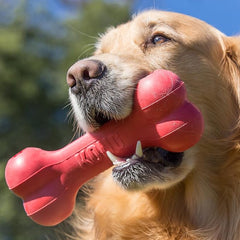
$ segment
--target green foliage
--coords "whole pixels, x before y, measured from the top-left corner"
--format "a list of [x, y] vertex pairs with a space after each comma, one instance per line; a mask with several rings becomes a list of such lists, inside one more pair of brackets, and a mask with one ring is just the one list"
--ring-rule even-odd
[[[1, 204], [0, 211], [0, 240], [37, 240], [46, 239], [50, 229], [39, 226], [31, 221], [26, 215], [23, 209], [21, 200], [9, 191], [4, 180], [4, 169], [8, 159], [22, 149], [28, 146], [34, 146], [50, 150], [59, 148], [71, 141], [73, 133], [71, 124], [67, 123], [67, 114], [70, 109], [64, 108], [68, 102], [68, 94], [65, 78], [68, 67], [81, 56], [86, 57], [86, 45], [95, 43], [97, 35], [105, 30], [108, 26], [117, 24], [129, 18], [128, 6], [107, 3], [102, 0], [87, 1], [72, 18], [59, 23], [50, 15], [49, 11], [41, 11], [42, 19], [48, 19], [49, 23], [48, 29], [41, 25], [41, 21], [34, 25], [29, 23], [28, 14], [30, 0], [22, 2], [16, 10], [15, 18], [3, 26], [0, 25], [0, 144], [0, 200]], [[88, 54], [92, 52], [92, 47]]]

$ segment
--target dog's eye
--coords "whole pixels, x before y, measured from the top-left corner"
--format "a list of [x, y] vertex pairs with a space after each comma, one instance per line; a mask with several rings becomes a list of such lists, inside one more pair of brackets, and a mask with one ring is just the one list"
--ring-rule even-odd
[[159, 35], [154, 35], [151, 40], [151, 41], [154, 45], [161, 44], [170, 40], [170, 39], [162, 35], [161, 35], [157, 34]]

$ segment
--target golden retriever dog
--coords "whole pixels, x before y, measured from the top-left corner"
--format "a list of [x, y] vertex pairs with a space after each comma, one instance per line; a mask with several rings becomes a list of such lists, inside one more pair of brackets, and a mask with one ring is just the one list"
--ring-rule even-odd
[[240, 240], [240, 125], [239, 121], [240, 111], [240, 37], [228, 37], [203, 21], [182, 14], [153, 10], [138, 14], [130, 21], [115, 28], [110, 29], [100, 37], [93, 56], [76, 62], [69, 70], [67, 76], [70, 98], [76, 119], [80, 127], [86, 132], [92, 132], [111, 119], [123, 119], [131, 113], [133, 101], [134, 90], [139, 80], [156, 69], [167, 69], [177, 74], [185, 83], [189, 100], [199, 108], [202, 113], [205, 124], [203, 136], [197, 144], [183, 153], [168, 152], [163, 149], [154, 147], [143, 149], [143, 156], [129, 156], [128, 162], [113, 167], [92, 180], [90, 189], [83, 209], [79, 210], [79, 217], [73, 225], [79, 236], [75, 239], [90, 240], [228, 240]]

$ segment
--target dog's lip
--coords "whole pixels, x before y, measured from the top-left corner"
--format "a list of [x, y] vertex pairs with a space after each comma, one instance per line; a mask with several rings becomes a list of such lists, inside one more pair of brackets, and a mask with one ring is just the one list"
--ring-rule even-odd
[[122, 170], [131, 166], [132, 165], [136, 164], [136, 163], [140, 162], [139, 160], [135, 160], [128, 158], [129, 159], [125, 159], [127, 160], [116, 166], [115, 164], [114, 170], [119, 171], [117, 170]]
[[156, 161], [144, 160], [140, 158], [138, 159], [125, 158], [120, 161], [114, 163], [114, 167], [113, 169], [114, 171], [118, 171], [126, 169], [133, 165], [138, 164], [144, 163], [147, 164], [151, 165], [152, 167], [157, 166], [161, 166], [162, 168], [169, 167], [174, 168], [180, 165], [180, 164], [182, 160], [178, 160], [177, 164], [174, 166], [167, 165], [167, 164], [160, 160], [155, 162]]
[[[115, 167], [114, 168], [115, 171], [122, 170], [127, 168], [134, 164], [138, 163], [138, 164], [142, 162], [151, 164], [152, 166], [156, 165], [160, 166], [161, 164], [162, 168], [167, 167], [178, 167], [182, 161], [183, 153], [173, 153], [175, 154], [179, 154], [173, 161], [171, 158], [171, 161], [165, 161], [162, 159], [158, 159], [157, 161], [153, 161], [144, 159], [144, 151], [142, 148], [141, 143], [142, 142], [138, 141], [136, 147], [135, 154], [131, 155], [133, 156], [129, 158], [124, 158], [115, 156], [115, 155], [108, 151], [107, 150], [107, 154], [109, 158], [112, 162]], [[163, 150], [169, 154], [172, 154], [172, 152], [167, 151]]]

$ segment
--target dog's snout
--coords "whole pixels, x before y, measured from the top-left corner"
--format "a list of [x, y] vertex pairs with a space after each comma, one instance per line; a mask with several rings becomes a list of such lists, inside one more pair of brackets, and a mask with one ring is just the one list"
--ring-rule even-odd
[[80, 60], [70, 67], [67, 74], [67, 83], [74, 93], [79, 93], [83, 87], [86, 89], [90, 87], [93, 82], [100, 80], [106, 68], [106, 67], [101, 61], [95, 60]]

